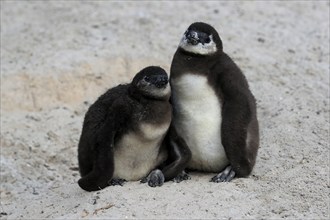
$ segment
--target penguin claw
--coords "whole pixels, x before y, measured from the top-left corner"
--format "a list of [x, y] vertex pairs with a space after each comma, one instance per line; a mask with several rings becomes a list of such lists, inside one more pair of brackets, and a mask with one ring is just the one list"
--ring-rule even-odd
[[140, 180], [140, 183], [144, 183], [148, 182], [148, 176], [143, 178]]
[[185, 180], [189, 180], [192, 178], [184, 171], [183, 171], [174, 178], [173, 179], [174, 182], [179, 183]]
[[108, 184], [111, 186], [115, 186], [118, 185], [123, 186], [126, 181], [127, 183], [127, 180], [123, 179], [111, 179]]
[[222, 172], [215, 176], [209, 181], [212, 182], [217, 182], [215, 183], [224, 182], [229, 182], [234, 178], [236, 174], [234, 170], [233, 170], [231, 166], [229, 166], [225, 168], [226, 169], [222, 171]]
[[165, 178], [161, 170], [157, 169], [153, 171], [152, 171], [149, 175], [141, 180], [140, 183], [144, 183], [148, 182], [148, 185], [151, 187], [162, 186], [165, 181]]

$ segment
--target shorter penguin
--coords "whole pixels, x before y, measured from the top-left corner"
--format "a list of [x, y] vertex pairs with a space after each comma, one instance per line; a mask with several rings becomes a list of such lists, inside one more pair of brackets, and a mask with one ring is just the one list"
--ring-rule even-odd
[[239, 68], [223, 50], [222, 42], [216, 30], [206, 23], [197, 22], [190, 25], [184, 34], [172, 61], [170, 76], [170, 81], [172, 92], [171, 100], [173, 107], [173, 116], [172, 125], [184, 142], [183, 148], [189, 147], [192, 157], [185, 167], [195, 170], [219, 173], [210, 180], [216, 182], [231, 181], [235, 176], [244, 177], [250, 174], [255, 164], [259, 143], [259, 132], [255, 99], [249, 88], [247, 80]]
[[[151, 186], [161, 186], [165, 181], [176, 177], [183, 168], [181, 167], [189, 158], [183, 161], [180, 151], [174, 151], [169, 139], [165, 138], [171, 122], [172, 114], [172, 108], [169, 100], [171, 92], [166, 72], [161, 67], [150, 66], [138, 72], [130, 84], [120, 85], [109, 90], [104, 94], [90, 107], [85, 116], [82, 132], [78, 147], [78, 159], [81, 178], [78, 183], [81, 188], [87, 191], [94, 191], [102, 189], [110, 185], [122, 185], [124, 181], [129, 181], [142, 180], [142, 182], [147, 182]], [[164, 166], [162, 171], [156, 168], [160, 165], [169, 160], [171, 161]]]

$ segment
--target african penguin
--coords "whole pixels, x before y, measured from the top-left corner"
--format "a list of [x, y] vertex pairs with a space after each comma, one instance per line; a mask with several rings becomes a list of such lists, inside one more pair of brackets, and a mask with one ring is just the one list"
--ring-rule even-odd
[[[169, 100], [171, 92], [167, 74], [161, 67], [150, 66], [138, 72], [130, 84], [120, 85], [109, 90], [98, 98], [96, 102], [90, 106], [85, 116], [81, 135], [78, 147], [78, 159], [81, 178], [78, 183], [81, 188], [87, 191], [94, 191], [102, 189], [110, 185], [122, 185], [125, 181], [129, 180], [133, 181], [142, 179], [142, 182], [147, 182], [151, 186], [159, 186], [163, 184], [165, 180], [172, 179], [178, 175], [177, 167], [183, 165], [177, 163], [176, 159], [180, 158], [180, 152], [172, 152], [168, 153], [169, 147], [166, 135], [169, 128], [172, 116], [172, 108]], [[173, 159], [174, 164], [169, 163], [164, 167], [162, 171], [156, 168], [167, 160], [167, 158]]]
[[222, 42], [216, 30], [207, 23], [197, 22], [190, 25], [184, 34], [172, 61], [170, 73], [170, 83], [172, 92], [171, 101], [173, 108], [173, 117], [172, 122], [173, 126], [186, 145], [190, 149], [192, 156], [186, 167], [195, 170], [220, 173], [210, 180], [216, 182], [230, 181], [235, 177], [245, 177], [250, 174], [255, 164], [259, 143], [259, 132], [255, 100], [250, 90], [246, 79], [240, 69], [227, 54], [223, 52]]

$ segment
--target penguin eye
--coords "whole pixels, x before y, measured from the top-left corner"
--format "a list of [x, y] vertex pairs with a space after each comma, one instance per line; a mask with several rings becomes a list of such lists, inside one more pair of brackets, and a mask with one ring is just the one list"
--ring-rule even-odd
[[210, 37], [208, 37], [205, 39], [205, 43], [210, 43], [211, 39], [210, 41]]
[[148, 82], [150, 81], [150, 78], [147, 76], [145, 76], [144, 79], [147, 83]]

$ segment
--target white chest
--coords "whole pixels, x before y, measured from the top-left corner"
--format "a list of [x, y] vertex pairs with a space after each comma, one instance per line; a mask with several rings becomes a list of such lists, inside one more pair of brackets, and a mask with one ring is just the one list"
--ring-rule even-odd
[[123, 136], [123, 138], [116, 143], [114, 154], [114, 178], [122, 178], [128, 180], [139, 180], [147, 175], [161, 163], [166, 159], [166, 152], [161, 147], [164, 138], [169, 126], [169, 122], [165, 124], [160, 126], [156, 126], [151, 124], [142, 124], [139, 131], [130, 133]]
[[174, 117], [173, 122], [180, 136], [184, 138], [188, 146], [192, 152], [192, 159], [189, 165], [190, 168], [212, 172], [219, 172], [228, 164], [228, 160], [221, 142], [221, 104], [212, 87], [208, 83], [207, 78], [203, 76], [191, 74], [185, 74], [177, 79], [171, 81], [172, 85], [172, 93], [174, 108]]

